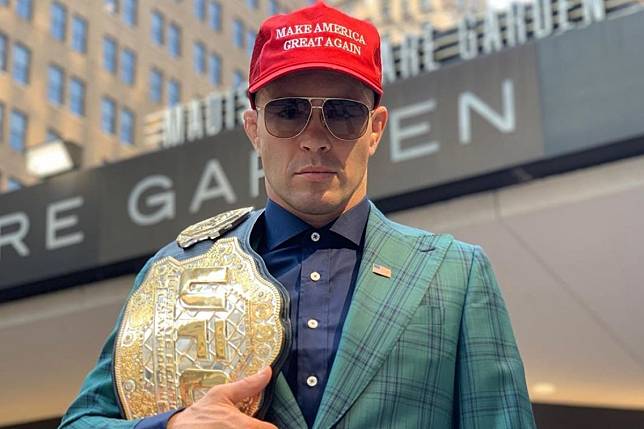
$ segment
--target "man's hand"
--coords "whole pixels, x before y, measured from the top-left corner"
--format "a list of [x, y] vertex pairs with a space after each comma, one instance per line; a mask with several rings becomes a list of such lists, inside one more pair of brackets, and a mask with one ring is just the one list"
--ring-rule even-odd
[[167, 429], [209, 429], [242, 428], [265, 429], [277, 429], [276, 426], [251, 417], [243, 413], [237, 408], [236, 404], [247, 398], [255, 395], [262, 391], [271, 379], [271, 368], [267, 367], [256, 374], [245, 378], [236, 382], [212, 387], [205, 396], [184, 410], [172, 416], [167, 425]]

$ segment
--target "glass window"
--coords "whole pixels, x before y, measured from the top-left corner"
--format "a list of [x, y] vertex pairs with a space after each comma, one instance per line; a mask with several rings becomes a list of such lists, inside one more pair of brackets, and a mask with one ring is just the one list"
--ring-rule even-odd
[[31, 21], [33, 14], [33, 0], [16, 0], [16, 11], [18, 15], [24, 20]]
[[221, 31], [222, 26], [221, 9], [221, 4], [217, 0], [212, 0], [209, 4], [209, 22], [211, 29], [217, 31]]
[[25, 85], [29, 83], [30, 65], [31, 54], [30, 50], [19, 42], [15, 42], [13, 52], [13, 78], [19, 83]]
[[181, 29], [176, 23], [170, 23], [168, 30], [168, 45], [170, 53], [175, 58], [181, 56]]
[[233, 86], [236, 88], [241, 86], [244, 82], [244, 74], [240, 70], [236, 70], [234, 73], [233, 82]]
[[85, 116], [85, 85], [83, 81], [74, 77], [70, 79], [69, 90], [70, 109], [75, 115], [80, 116]]
[[103, 41], [103, 63], [104, 69], [111, 73], [115, 74], [117, 66], [116, 64], [117, 60], [117, 43], [115, 39], [109, 36], [104, 36]]
[[246, 37], [246, 48], [248, 56], [252, 55], [252, 54], [254, 47], [256, 37], [256, 33], [253, 31], [248, 31]]
[[46, 142], [48, 142], [61, 139], [60, 135], [56, 130], [49, 128], [51, 129], [47, 129], [46, 140]]
[[121, 59], [120, 63], [121, 67], [121, 78], [123, 82], [129, 85], [133, 85], [135, 80], [136, 70], [136, 56], [135, 52], [128, 48], [124, 48], [121, 52]]
[[51, 103], [59, 106], [64, 103], [64, 83], [65, 79], [64, 74], [64, 70], [60, 67], [56, 65], [50, 64], [48, 70], [48, 99]]
[[8, 41], [7, 36], [1, 33], [0, 34], [0, 71], [6, 71], [7, 69], [7, 61], [8, 45]]
[[59, 41], [64, 41], [66, 36], [67, 11], [64, 5], [57, 2], [52, 2], [50, 9], [50, 33], [53, 38]]
[[117, 14], [119, 10], [119, 4], [118, 0], [104, 0], [105, 10], [109, 13], [113, 14]]
[[101, 104], [101, 114], [102, 132], [109, 134], [115, 134], [116, 130], [116, 104], [114, 100], [108, 97], [103, 96]]
[[12, 177], [8, 177], [7, 182], [7, 192], [11, 192], [19, 189], [23, 186], [21, 182], [17, 179]]
[[205, 0], [193, 0], [193, 11], [194, 15], [198, 20], [203, 21], [205, 20], [206, 10], [206, 4]]
[[391, 7], [389, 3], [389, 1], [382, 1], [381, 4], [381, 12], [382, 20], [385, 21], [389, 21], [391, 18]]
[[161, 71], [155, 67], [150, 70], [149, 89], [149, 96], [151, 102], [158, 103], [162, 102], [163, 80], [163, 75]]
[[400, 11], [403, 19], [407, 19], [411, 18], [411, 6], [409, 2], [409, 0], [401, 0], [400, 3]]
[[222, 82], [222, 72], [221, 68], [222, 64], [221, 57], [217, 54], [212, 53], [209, 57], [209, 80], [212, 85], [220, 85]]
[[138, 0], [124, 0], [123, 15], [123, 19], [126, 24], [132, 27], [136, 25], [138, 20]]
[[258, 9], [259, 5], [259, 1], [257, 0], [247, 0], [246, 3], [248, 8], [253, 9]]
[[82, 17], [78, 15], [74, 15], [72, 22], [72, 38], [71, 45], [73, 50], [80, 53], [87, 53], [87, 29], [88, 27], [87, 20]]
[[277, 0], [269, 0], [269, 15], [274, 15], [278, 13], [279, 11], [279, 6]]
[[120, 118], [120, 139], [121, 143], [126, 144], [132, 145], [134, 142], [134, 138], [135, 116], [133, 112], [126, 108], [122, 108]]
[[168, 105], [173, 106], [180, 103], [181, 99], [181, 90], [180, 83], [174, 79], [170, 79], [168, 83]]
[[193, 47], [193, 67], [195, 72], [199, 74], [206, 74], [206, 59], [205, 46], [202, 42], [198, 42], [194, 42]]
[[28, 123], [28, 119], [25, 113], [14, 109], [11, 113], [10, 117], [9, 134], [9, 146], [14, 150], [18, 152], [23, 152], [25, 147]]
[[244, 46], [244, 23], [239, 19], [235, 19], [233, 29], [233, 38], [235, 46], [239, 48], [243, 48]]
[[154, 42], [160, 45], [164, 45], [164, 31], [165, 21], [164, 17], [161, 13], [157, 11], [152, 11], [152, 24], [151, 29], [152, 33], [151, 35]]
[[4, 123], [5, 111], [5, 107], [3, 103], [0, 103], [0, 142], [4, 142]]

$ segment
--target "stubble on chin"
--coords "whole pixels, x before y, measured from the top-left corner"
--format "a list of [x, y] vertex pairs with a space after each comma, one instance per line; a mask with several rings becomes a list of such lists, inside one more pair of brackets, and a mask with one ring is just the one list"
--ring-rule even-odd
[[294, 194], [284, 198], [291, 207], [304, 214], [315, 215], [328, 215], [341, 211], [342, 202], [336, 200], [333, 196], [325, 195], [324, 191], [320, 192], [311, 191], [298, 194]]

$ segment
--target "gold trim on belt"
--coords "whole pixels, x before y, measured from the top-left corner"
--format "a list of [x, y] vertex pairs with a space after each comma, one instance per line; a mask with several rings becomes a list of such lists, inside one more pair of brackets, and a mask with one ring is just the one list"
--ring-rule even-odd
[[[242, 250], [236, 237], [217, 240], [205, 254], [182, 261], [167, 256], [153, 264], [140, 287], [129, 299], [115, 344], [114, 375], [118, 397], [127, 419], [134, 419], [161, 413], [190, 405], [204, 395], [213, 386], [242, 379], [277, 361], [285, 347], [287, 325], [282, 319], [284, 303], [278, 287], [261, 275], [253, 258]], [[243, 412], [252, 416], [263, 405], [263, 393], [239, 405]]]

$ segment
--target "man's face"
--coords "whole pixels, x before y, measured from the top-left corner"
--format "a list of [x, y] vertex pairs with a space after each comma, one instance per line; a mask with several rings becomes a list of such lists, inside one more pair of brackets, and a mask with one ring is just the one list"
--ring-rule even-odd
[[[366, 196], [368, 158], [375, 153], [387, 120], [387, 109], [381, 106], [371, 113], [367, 129], [362, 137], [348, 141], [335, 138], [322, 123], [322, 109], [313, 109], [309, 123], [302, 133], [293, 138], [278, 138], [268, 133], [264, 120], [264, 111], [246, 111], [244, 115], [245, 129], [254, 147], [261, 158], [265, 176], [267, 194], [273, 201], [306, 220], [317, 218], [331, 220], [356, 204]], [[283, 97], [321, 97], [344, 98], [360, 101], [373, 108], [373, 93], [357, 80], [340, 73], [321, 71], [307, 71], [289, 75], [273, 82], [259, 91], [256, 97], [257, 106], [262, 107], [270, 100]], [[314, 105], [321, 103], [315, 99]]]

